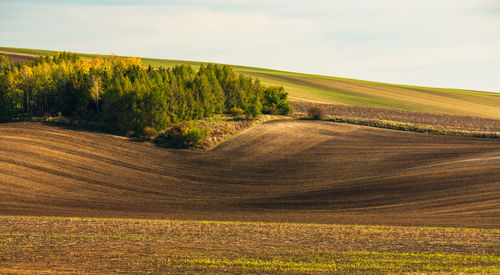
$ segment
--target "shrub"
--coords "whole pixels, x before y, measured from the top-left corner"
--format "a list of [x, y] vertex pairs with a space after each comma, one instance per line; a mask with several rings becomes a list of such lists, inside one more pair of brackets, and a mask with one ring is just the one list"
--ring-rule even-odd
[[292, 113], [292, 108], [288, 102], [281, 102], [277, 107], [279, 114], [284, 115], [288, 115]]
[[261, 114], [262, 106], [259, 98], [255, 96], [256, 97], [253, 97], [247, 102], [245, 110], [245, 114], [247, 119], [251, 119], [256, 118]]
[[237, 118], [242, 118], [245, 112], [244, 110], [240, 108], [235, 107], [230, 110], [230, 114]]
[[309, 117], [312, 119], [318, 120], [324, 118], [325, 114], [325, 111], [323, 107], [318, 105], [314, 105], [310, 107], [309, 106], [308, 113]]
[[153, 128], [149, 126], [147, 126], [143, 128], [142, 133], [142, 137], [147, 140], [151, 140], [157, 137], [158, 136], [158, 132]]
[[279, 114], [279, 113], [276, 107], [272, 106], [264, 106], [262, 110], [263, 113], [266, 114], [276, 115]]
[[191, 123], [182, 123], [173, 126], [168, 129], [165, 134], [158, 136], [155, 140], [155, 144], [166, 147], [185, 148], [191, 148], [196, 146], [204, 138], [209, 134], [209, 128], [201, 129]]
[[207, 129], [203, 129], [203, 130], [199, 128], [194, 125], [186, 127], [183, 130], [183, 134], [182, 134], [184, 141], [184, 145], [188, 147], [192, 147], [196, 146], [199, 142], [209, 134], [209, 130]]
[[288, 93], [284, 91], [284, 87], [269, 87], [264, 90], [264, 95], [262, 104], [263, 106], [263, 112], [269, 114], [275, 114], [288, 115], [291, 110], [291, 106], [287, 101]]

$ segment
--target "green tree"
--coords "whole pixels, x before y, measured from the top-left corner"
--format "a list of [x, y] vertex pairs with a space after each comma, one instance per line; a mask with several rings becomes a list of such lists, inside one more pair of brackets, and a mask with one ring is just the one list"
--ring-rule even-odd
[[121, 58], [114, 56], [107, 58], [95, 57], [91, 61], [71, 53], [63, 52], [51, 57], [45, 56], [23, 64], [12, 65], [6, 57], [0, 55], [0, 116], [37, 115], [47, 112], [55, 113], [60, 112], [67, 116], [74, 116], [88, 120], [97, 120], [117, 130], [131, 130], [139, 132], [149, 127], [159, 132], [177, 122], [198, 119], [233, 110], [241, 110], [249, 118], [257, 117], [263, 111], [275, 110], [280, 113], [288, 113], [287, 93], [281, 87], [264, 88], [259, 81], [234, 72], [230, 66], [209, 64], [201, 66], [197, 73], [191, 66], [181, 65], [170, 68], [162, 68], [144, 67], [139, 58]]
[[291, 107], [287, 101], [288, 93], [285, 92], [283, 87], [268, 87], [264, 90], [263, 101], [263, 112], [271, 114], [279, 114], [286, 115], [290, 113]]
[[260, 100], [257, 96], [252, 96], [248, 101], [246, 104], [245, 109], [245, 115], [249, 118], [251, 119], [256, 118], [261, 114], [262, 106]]

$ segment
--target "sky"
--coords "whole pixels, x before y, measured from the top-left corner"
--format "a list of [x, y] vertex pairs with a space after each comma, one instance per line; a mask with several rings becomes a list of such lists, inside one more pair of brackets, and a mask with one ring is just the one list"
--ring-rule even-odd
[[306, 1], [286, 0], [151, 0], [141, 1], [119, 0], [102, 1], [58, 0], [0, 0], [0, 46], [58, 50], [87, 53], [110, 54], [212, 62], [250, 66], [402, 84], [500, 92], [500, 0], [310, 0]]

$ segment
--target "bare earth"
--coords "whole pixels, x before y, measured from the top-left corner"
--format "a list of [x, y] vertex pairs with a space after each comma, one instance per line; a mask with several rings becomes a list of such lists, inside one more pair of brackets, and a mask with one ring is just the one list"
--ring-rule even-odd
[[0, 51], [0, 55], [2, 55], [7, 56], [12, 63], [23, 63], [27, 61], [31, 61], [36, 59], [36, 56], [30, 55], [19, 54], [15, 53]]
[[209, 152], [159, 148], [151, 144], [134, 142], [122, 137], [38, 123], [22, 122], [0, 124], [0, 215], [35, 215], [151, 218], [329, 223], [496, 227], [500, 224], [500, 140], [430, 135], [319, 121], [272, 121], [253, 127]]
[[437, 273], [442, 274], [487, 273], [500, 274], [500, 229], [421, 227], [273, 223], [212, 222], [135, 219], [121, 219], [0, 216], [0, 273], [13, 274], [163, 274], [168, 273], [181, 274], [271, 274], [280, 273], [303, 274], [400, 274], [407, 273], [414, 274]]

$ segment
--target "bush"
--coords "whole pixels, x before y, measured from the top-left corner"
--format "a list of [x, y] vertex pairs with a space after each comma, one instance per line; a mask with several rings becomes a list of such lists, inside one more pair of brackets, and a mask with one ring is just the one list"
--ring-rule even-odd
[[278, 114], [283, 115], [288, 115], [291, 111], [291, 106], [287, 101], [288, 93], [286, 93], [283, 87], [269, 87], [264, 90], [264, 95], [262, 104], [263, 108], [262, 108], [264, 113], [276, 115]]
[[257, 97], [253, 97], [246, 103], [245, 114], [247, 119], [252, 119], [256, 118], [261, 114], [262, 106], [259, 98]]
[[237, 118], [242, 118], [245, 113], [245, 111], [244, 110], [240, 108], [235, 107], [230, 110], [230, 114]]
[[314, 106], [309, 107], [308, 112], [309, 117], [312, 119], [319, 120], [325, 117], [325, 110], [322, 106], [316, 105], [312, 105]]
[[288, 115], [292, 113], [292, 108], [288, 102], [281, 102], [277, 107], [279, 114], [284, 115]]
[[196, 146], [204, 138], [209, 134], [209, 128], [201, 129], [191, 123], [182, 123], [173, 126], [166, 131], [165, 134], [158, 136], [155, 140], [155, 144], [166, 147], [185, 148], [191, 148]]
[[147, 140], [151, 140], [157, 137], [158, 136], [158, 132], [153, 128], [149, 126], [147, 126], [143, 128], [142, 133], [142, 137]]
[[192, 147], [196, 146], [199, 142], [209, 134], [209, 130], [207, 129], [200, 129], [193, 125], [187, 127], [183, 129], [183, 131], [182, 135], [184, 140], [184, 144], [188, 147]]

